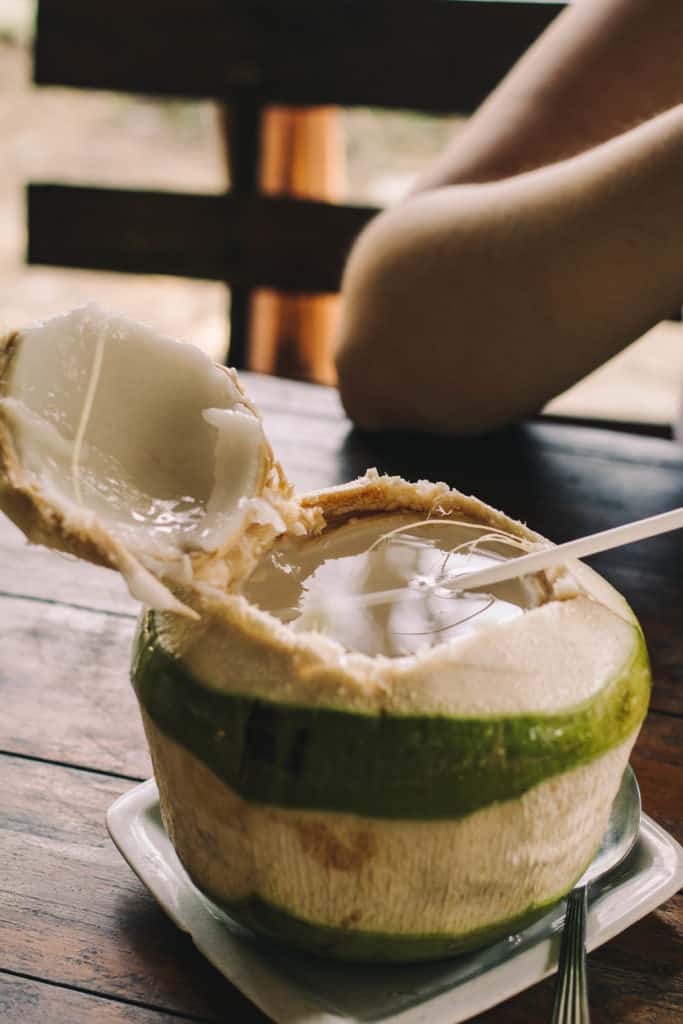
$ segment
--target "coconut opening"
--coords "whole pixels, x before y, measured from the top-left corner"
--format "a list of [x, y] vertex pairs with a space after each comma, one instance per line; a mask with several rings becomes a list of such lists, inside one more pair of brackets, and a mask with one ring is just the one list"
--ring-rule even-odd
[[312, 538], [286, 538], [264, 555], [242, 591], [246, 599], [298, 631], [316, 631], [337, 640], [348, 650], [371, 655], [406, 656], [482, 628], [513, 619], [547, 600], [547, 590], [536, 577], [522, 577], [499, 584], [486, 591], [458, 591], [457, 576], [508, 558], [529, 547], [529, 542], [475, 519], [438, 517], [426, 519], [415, 513], [389, 513], [349, 519]]
[[222, 547], [233, 529], [242, 498], [254, 496], [262, 477], [264, 440], [259, 419], [250, 411], [230, 376], [195, 349], [159, 335], [144, 326], [90, 306], [23, 331], [11, 367], [4, 405], [20, 462], [49, 502], [76, 512], [85, 509], [118, 536], [129, 549], [163, 558], [173, 558], [178, 551], [213, 550]]

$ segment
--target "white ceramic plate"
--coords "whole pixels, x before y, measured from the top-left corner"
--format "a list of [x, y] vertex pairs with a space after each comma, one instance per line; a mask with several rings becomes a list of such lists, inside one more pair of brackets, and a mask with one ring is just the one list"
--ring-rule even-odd
[[[290, 951], [251, 936], [202, 895], [186, 875], [162, 826], [156, 785], [152, 779], [119, 798], [107, 812], [107, 827], [119, 851], [177, 926], [189, 933], [200, 952], [234, 985], [278, 1024], [380, 1024], [458, 1024], [514, 995], [556, 971], [565, 903], [560, 903], [530, 928], [473, 954], [435, 963], [412, 965], [359, 965], [334, 963]], [[683, 850], [665, 831], [643, 814], [639, 841], [625, 862], [591, 891], [587, 936], [588, 950], [596, 948], [660, 905], [683, 885]]]

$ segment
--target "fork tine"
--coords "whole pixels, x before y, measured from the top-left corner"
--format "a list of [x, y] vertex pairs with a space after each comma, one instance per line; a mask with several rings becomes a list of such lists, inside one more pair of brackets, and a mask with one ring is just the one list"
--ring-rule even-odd
[[585, 933], [587, 909], [587, 886], [581, 886], [574, 889], [567, 900], [567, 909], [561, 944], [556, 985], [551, 1024], [590, 1024], [590, 1015], [587, 996], [585, 949]]

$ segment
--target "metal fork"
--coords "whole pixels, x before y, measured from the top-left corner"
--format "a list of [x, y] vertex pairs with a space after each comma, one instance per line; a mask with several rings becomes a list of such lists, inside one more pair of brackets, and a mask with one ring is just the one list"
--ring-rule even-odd
[[608, 826], [597, 854], [568, 897], [560, 953], [551, 1024], [591, 1024], [587, 995], [585, 939], [586, 931], [588, 886], [605, 876], [621, 863], [636, 843], [640, 829], [641, 803], [638, 785], [633, 771], [627, 766], [611, 810]]
[[587, 885], [579, 885], [568, 896], [565, 922], [563, 930], [551, 1024], [590, 1024], [590, 1015], [587, 996], [585, 941], [587, 908]]

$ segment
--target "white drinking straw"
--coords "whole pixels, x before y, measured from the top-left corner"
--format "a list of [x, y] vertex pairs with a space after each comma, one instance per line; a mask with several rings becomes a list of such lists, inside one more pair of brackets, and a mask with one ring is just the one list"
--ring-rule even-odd
[[[459, 593], [493, 585], [534, 572], [564, 564], [569, 560], [595, 554], [674, 530], [683, 528], [683, 506], [665, 513], [653, 516], [558, 545], [549, 546], [528, 554], [503, 560], [496, 565], [479, 570], [440, 577], [424, 587], [391, 589], [355, 595], [329, 595], [334, 602], [352, 600], [367, 606], [382, 604], [396, 597], [425, 597], [435, 590], [451, 590], [454, 596]], [[319, 600], [306, 605], [308, 611], [323, 605]]]
[[569, 560], [595, 554], [674, 530], [683, 528], [683, 506], [665, 513], [649, 517], [567, 542], [503, 561], [495, 566], [453, 576], [448, 579], [448, 585], [460, 590], [467, 590], [489, 586], [524, 575], [564, 564]]

